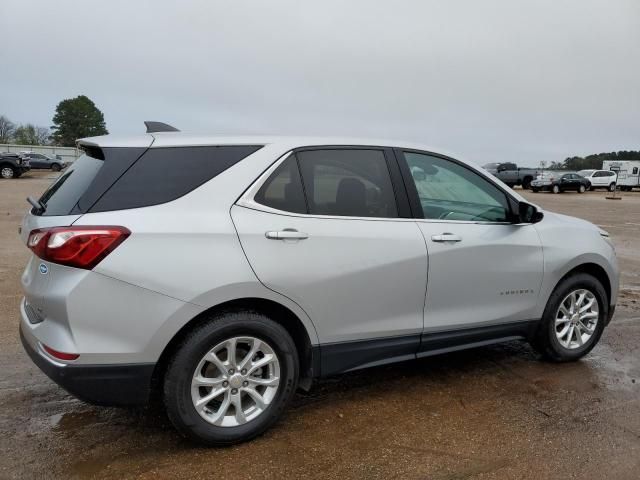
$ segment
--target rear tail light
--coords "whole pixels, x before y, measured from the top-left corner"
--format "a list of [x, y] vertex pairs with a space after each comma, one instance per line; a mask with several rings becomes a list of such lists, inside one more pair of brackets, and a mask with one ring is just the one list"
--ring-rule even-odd
[[41, 259], [54, 263], [91, 270], [130, 235], [130, 231], [124, 227], [116, 226], [78, 226], [76, 227], [58, 227], [34, 230], [30, 233], [27, 243], [28, 247]]

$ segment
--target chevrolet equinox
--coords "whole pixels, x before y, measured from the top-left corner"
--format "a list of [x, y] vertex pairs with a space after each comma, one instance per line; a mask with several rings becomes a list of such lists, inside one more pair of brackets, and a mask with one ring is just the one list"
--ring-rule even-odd
[[149, 121], [147, 134], [132, 137], [102, 136], [78, 141], [83, 153], [32, 205], [21, 224], [21, 239], [32, 253], [23, 275], [20, 332], [25, 350], [44, 373], [76, 397], [100, 405], [141, 405], [161, 397], [171, 422], [182, 434], [207, 445], [227, 445], [256, 437], [277, 421], [298, 387], [308, 389], [314, 379], [353, 370], [516, 339], [527, 340], [546, 358], [558, 362], [578, 360], [594, 348], [614, 313], [618, 287], [618, 267], [609, 234], [586, 221], [545, 211], [529, 203], [483, 169], [421, 145], [367, 140], [273, 137], [221, 137], [185, 135], [164, 124]]

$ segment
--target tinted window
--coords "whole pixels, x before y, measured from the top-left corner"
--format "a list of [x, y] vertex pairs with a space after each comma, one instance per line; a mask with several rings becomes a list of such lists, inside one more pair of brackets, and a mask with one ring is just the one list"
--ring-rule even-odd
[[638, 174], [638, 167], [634, 167], [632, 173], [633, 175]]
[[[48, 188], [41, 197], [40, 200], [47, 208], [41, 215], [48, 216], [66, 215], [70, 214], [76, 204], [92, 182], [104, 164], [103, 160], [93, 158], [87, 155], [83, 155]], [[32, 210], [32, 213], [36, 214], [36, 210]]]
[[506, 222], [509, 217], [509, 206], [506, 194], [479, 174], [455, 162], [430, 155], [405, 151], [404, 155], [416, 189], [423, 212], [424, 218], [450, 220]]
[[188, 193], [221, 173], [244, 158], [258, 150], [261, 146], [207, 146], [198, 147], [150, 148], [112, 185], [90, 209], [90, 212], [117, 210], [149, 206], [172, 201]]
[[296, 159], [294, 155], [290, 155], [272, 174], [269, 178], [262, 186], [255, 196], [255, 201], [269, 207], [285, 211], [297, 213], [307, 213], [307, 209], [300, 176]]
[[394, 193], [385, 157], [383, 151], [371, 149], [325, 149], [298, 152], [297, 155], [310, 213], [321, 215], [367, 217], [398, 217]]

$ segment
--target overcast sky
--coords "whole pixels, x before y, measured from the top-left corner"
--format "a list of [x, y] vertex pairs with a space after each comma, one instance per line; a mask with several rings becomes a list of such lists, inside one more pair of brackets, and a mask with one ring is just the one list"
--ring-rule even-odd
[[443, 148], [480, 163], [511, 160], [527, 165], [605, 151], [640, 148], [640, 0], [372, 1], [232, 1], [0, 0], [0, 31], [4, 42], [0, 52], [0, 112], [15, 121], [49, 125], [58, 101], [85, 93], [103, 111], [110, 133], [141, 133], [144, 120], [166, 121], [185, 131], [216, 133], [245, 133], [364, 136], [412, 140]]

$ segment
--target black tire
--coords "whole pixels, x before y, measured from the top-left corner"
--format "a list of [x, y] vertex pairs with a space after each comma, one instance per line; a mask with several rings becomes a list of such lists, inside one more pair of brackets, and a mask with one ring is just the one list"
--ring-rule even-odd
[[527, 190], [530, 189], [531, 183], [533, 179], [531, 178], [533, 177], [525, 177], [522, 183], [522, 188]]
[[[579, 273], [566, 278], [560, 282], [548, 300], [537, 334], [531, 345], [547, 359], [556, 362], [566, 362], [578, 360], [591, 351], [599, 340], [603, 332], [608, 314], [609, 304], [606, 292], [599, 280], [588, 274]], [[561, 345], [556, 335], [555, 317], [562, 301], [573, 291], [578, 289], [585, 289], [593, 293], [598, 302], [599, 313], [598, 320], [594, 333], [590, 339], [586, 341], [582, 347], [569, 349]]]
[[51, 165], [51, 170], [55, 172], [59, 172], [61, 169], [61, 165], [56, 163], [55, 163]]
[[616, 188], [616, 183], [612, 182], [609, 186], [608, 189], [610, 192], [614, 192]]
[[[279, 419], [296, 390], [299, 376], [299, 363], [296, 347], [290, 335], [282, 326], [260, 313], [246, 310], [237, 310], [211, 316], [207, 321], [194, 329], [181, 341], [168, 365], [164, 379], [164, 401], [168, 416], [178, 431], [186, 437], [199, 443], [211, 446], [225, 446], [247, 441], [263, 433]], [[209, 350], [225, 340], [238, 336], [253, 336], [269, 344], [276, 355], [280, 364], [280, 383], [274, 398], [266, 409], [256, 418], [244, 424], [231, 427], [216, 426], [203, 419], [196, 411], [191, 398], [191, 379], [199, 362]]]
[[0, 166], [0, 177], [4, 179], [10, 179], [15, 178], [16, 174], [17, 173], [15, 168], [9, 165], [2, 165], [4, 166]]
[[561, 193], [562, 191], [558, 185], [553, 185], [551, 191], [555, 194]]
[[540, 190], [539, 189], [534, 187], [533, 189], [532, 187], [532, 191], [535, 193], [538, 193]]

